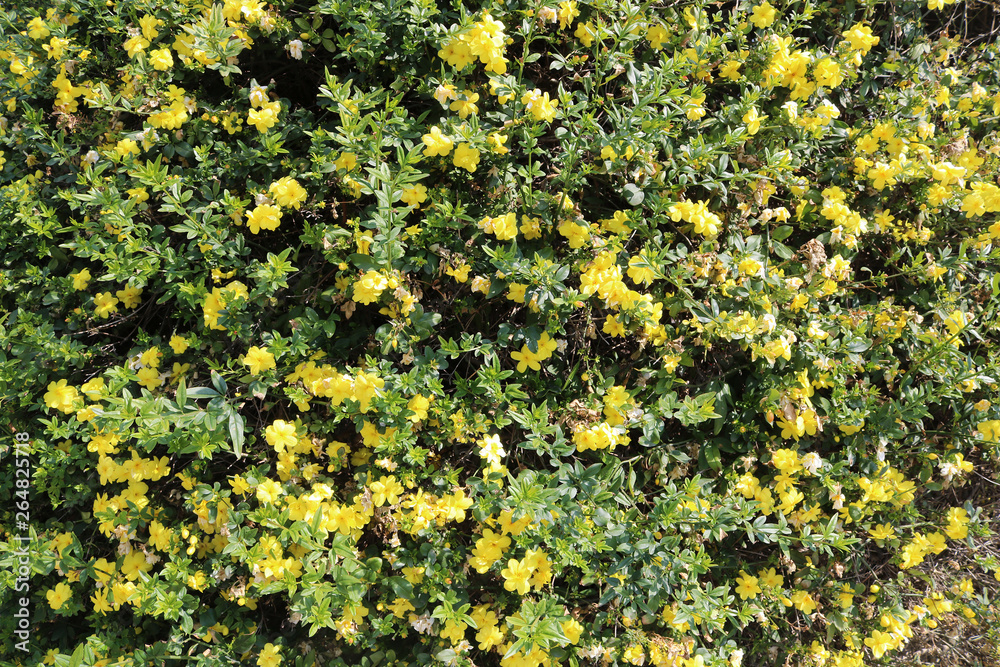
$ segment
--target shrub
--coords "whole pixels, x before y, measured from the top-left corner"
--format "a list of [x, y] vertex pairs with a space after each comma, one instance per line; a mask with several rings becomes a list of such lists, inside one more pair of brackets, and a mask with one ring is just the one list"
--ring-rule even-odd
[[[0, 275], [0, 381], [14, 443], [6, 453], [32, 475], [4, 477], [3, 608], [30, 610], [31, 638], [24, 641], [15, 615], [3, 617], [3, 655], [15, 664], [95, 665], [136, 664], [380, 665], [405, 664], [859, 665], [892, 663], [937, 624], [996, 632], [993, 603], [1000, 564], [989, 540], [1000, 426], [997, 337], [1000, 84], [987, 4], [899, 3], [505, 2], [129, 2], [20, 2], [1, 10], [0, 237], [7, 261]], [[17, 578], [25, 548], [31, 577]]]

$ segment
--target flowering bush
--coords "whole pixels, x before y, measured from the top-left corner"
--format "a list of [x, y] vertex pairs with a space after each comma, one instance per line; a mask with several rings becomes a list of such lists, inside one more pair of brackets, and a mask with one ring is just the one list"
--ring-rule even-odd
[[1000, 423], [997, 299], [1000, 267], [1000, 73], [987, 4], [839, 3], [434, 2], [63, 2], [12, 3], [0, 11], [0, 206], [6, 263], [0, 271], [0, 381], [11, 430], [32, 434], [30, 592], [14, 593], [19, 549], [13, 474], [2, 480], [4, 609], [29, 596], [32, 641], [18, 646], [11, 614], [1, 620], [4, 660], [22, 665], [152, 665], [179, 658], [196, 665], [579, 665], [832, 665], [844, 667], [918, 660], [938, 624], [996, 641], [997, 552], [991, 546]]

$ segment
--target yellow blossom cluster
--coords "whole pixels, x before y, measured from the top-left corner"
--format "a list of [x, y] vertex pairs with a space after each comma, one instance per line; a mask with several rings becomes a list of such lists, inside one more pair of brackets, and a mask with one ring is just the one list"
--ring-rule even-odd
[[551, 579], [552, 575], [551, 564], [543, 550], [528, 550], [523, 559], [509, 559], [506, 567], [500, 572], [504, 580], [504, 588], [509, 591], [516, 591], [522, 596], [528, 593], [529, 589], [541, 590]]
[[557, 342], [549, 337], [548, 332], [543, 332], [537, 342], [537, 346], [535, 351], [531, 350], [528, 344], [523, 345], [521, 350], [511, 353], [511, 357], [517, 362], [517, 371], [523, 373], [529, 368], [535, 371], [540, 371], [541, 367], [540, 363], [551, 357], [557, 348]]
[[695, 233], [708, 237], [714, 237], [719, 233], [722, 223], [719, 217], [709, 210], [707, 202], [703, 201], [681, 201], [670, 206], [669, 212], [671, 219], [675, 222], [684, 221], [693, 224]]
[[507, 69], [505, 54], [507, 36], [504, 32], [504, 24], [494, 19], [488, 12], [484, 12], [482, 18], [473, 24], [472, 28], [449, 39], [437, 54], [452, 66], [460, 70], [471, 64], [477, 58], [484, 64], [486, 72], [505, 73]]
[[293, 373], [285, 377], [285, 381], [290, 384], [301, 382], [305, 389], [314, 396], [330, 399], [332, 405], [339, 406], [347, 399], [358, 401], [360, 412], [365, 413], [370, 410], [372, 400], [380, 394], [386, 382], [375, 374], [360, 371], [354, 376], [338, 372], [335, 368], [327, 364], [317, 366], [314, 360], [298, 364]]
[[573, 442], [579, 452], [590, 450], [604, 450], [613, 451], [619, 445], [626, 445], [631, 441], [622, 428], [613, 426], [607, 422], [602, 422], [591, 427], [575, 431], [573, 435]]
[[206, 297], [203, 305], [204, 325], [213, 330], [226, 330], [223, 326], [219, 324], [220, 313], [234, 301], [239, 299], [246, 300], [249, 296], [246, 285], [238, 281], [232, 281], [223, 288], [215, 287]]
[[357, 303], [364, 304], [368, 304], [373, 303], [379, 299], [383, 291], [390, 288], [394, 288], [398, 286], [398, 280], [393, 277], [387, 277], [383, 274], [373, 270], [369, 270], [353, 285], [353, 298]]
[[283, 208], [293, 208], [298, 210], [307, 197], [307, 193], [298, 181], [293, 178], [286, 176], [272, 183], [268, 188], [268, 192], [276, 203]]
[[605, 301], [605, 305], [610, 308], [629, 308], [638, 303], [641, 297], [639, 292], [629, 289], [623, 280], [623, 273], [621, 268], [617, 263], [616, 254], [610, 251], [602, 251], [580, 276], [581, 293], [588, 295], [596, 294]]
[[496, 235], [497, 239], [503, 241], [515, 239], [518, 233], [517, 218], [513, 211], [504, 215], [495, 217], [485, 217], [478, 223], [480, 228], [487, 233]]
[[266, 94], [250, 95], [252, 108], [248, 113], [247, 120], [247, 124], [255, 127], [259, 133], [263, 134], [267, 132], [277, 123], [279, 115], [282, 109], [280, 100], [268, 100]]

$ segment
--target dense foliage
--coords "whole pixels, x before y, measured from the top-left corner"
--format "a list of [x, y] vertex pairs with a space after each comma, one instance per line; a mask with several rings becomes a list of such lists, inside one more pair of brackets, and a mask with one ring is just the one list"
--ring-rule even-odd
[[[0, 391], [5, 409], [0, 606], [31, 612], [30, 641], [20, 642], [13, 612], [0, 619], [8, 664], [103, 665], [363, 665], [835, 665], [891, 664], [917, 633], [965, 624], [996, 641], [994, 552], [970, 550], [991, 535], [982, 495], [997, 467], [1000, 416], [997, 297], [1000, 292], [1000, 135], [1000, 58], [988, 4], [703, 2], [378, 0], [300, 2], [64, 0], [8, 3], [0, 12], [0, 245]], [[31, 577], [16, 578], [25, 546]]]

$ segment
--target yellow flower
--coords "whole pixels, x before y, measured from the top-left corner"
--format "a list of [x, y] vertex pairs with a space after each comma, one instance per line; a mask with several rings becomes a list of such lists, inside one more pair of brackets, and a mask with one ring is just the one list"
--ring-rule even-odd
[[261, 229], [268, 230], [274, 230], [279, 227], [282, 214], [279, 208], [268, 204], [263, 204], [258, 206], [247, 215], [247, 224], [250, 230], [254, 234], [258, 234]]
[[73, 279], [73, 289], [80, 291], [87, 289], [87, 283], [90, 282], [90, 271], [86, 269], [82, 269], [74, 273], [69, 274], [69, 277]]
[[739, 580], [737, 578], [737, 586], [735, 590], [743, 600], [756, 598], [762, 590], [758, 584], [758, 578], [741, 571]]
[[526, 343], [522, 348], [520, 352], [516, 351], [511, 354], [512, 358], [518, 362], [517, 371], [523, 373], [529, 367], [535, 371], [541, 370], [540, 361], [548, 359], [556, 348], [556, 342], [549, 338], [548, 332], [544, 332], [538, 341], [537, 350], [533, 352]]
[[353, 171], [357, 164], [357, 157], [354, 153], [344, 152], [334, 161], [334, 164], [337, 169], [342, 169], [348, 172]]
[[920, 564], [924, 558], [924, 554], [921, 541], [916, 538], [924, 538], [918, 534], [912, 541], [903, 548], [902, 559], [900, 567], [904, 569], [908, 569]]
[[160, 112], [153, 114], [149, 117], [149, 123], [155, 127], [165, 129], [177, 129], [187, 121], [188, 115], [186, 108], [182, 102], [175, 102], [174, 104]]
[[446, 105], [449, 100], [457, 99], [457, 95], [455, 86], [451, 84], [439, 84], [435, 91], [434, 96], [437, 101], [442, 105]]
[[139, 19], [139, 24], [144, 38], [148, 40], [155, 40], [159, 35], [159, 31], [155, 28], [162, 23], [162, 22], [153, 16], [147, 14]]
[[867, 178], [872, 181], [872, 185], [876, 190], [880, 191], [887, 187], [892, 187], [896, 182], [895, 176], [899, 173], [891, 166], [883, 162], [878, 161], [867, 173]]
[[106, 615], [107, 612], [112, 610], [113, 608], [108, 599], [108, 594], [109, 588], [105, 587], [97, 590], [95, 595], [90, 597], [94, 611], [102, 615]]
[[139, 297], [143, 290], [139, 287], [127, 286], [124, 288], [116, 292], [116, 296], [120, 299], [124, 307], [131, 309], [136, 308], [140, 302]]
[[158, 370], [152, 367], [145, 367], [137, 370], [138, 383], [151, 390], [156, 388], [162, 385], [163, 381]]
[[291, 207], [298, 210], [307, 197], [307, 193], [303, 187], [294, 179], [290, 177], [283, 177], [269, 186], [269, 192], [279, 206], [286, 208]]
[[754, 6], [750, 20], [758, 28], [764, 29], [774, 23], [776, 13], [774, 7], [766, 1], [755, 7]]
[[705, 116], [707, 112], [705, 108], [699, 104], [697, 104], [692, 101], [686, 105], [686, 117], [691, 121], [699, 120]]
[[479, 452], [481, 457], [491, 464], [499, 466], [502, 462], [502, 458], [506, 453], [500, 441], [499, 435], [491, 435], [484, 438], [480, 441], [481, 447]]
[[591, 234], [589, 226], [578, 224], [572, 220], [566, 219], [559, 226], [557, 230], [560, 234], [568, 239], [570, 247], [574, 249], [583, 247], [591, 237]]
[[658, 24], [650, 26], [647, 31], [646, 38], [650, 43], [650, 47], [654, 49], [659, 50], [663, 48], [663, 43], [668, 39], [668, 33], [665, 27]]
[[871, 637], [866, 638], [864, 641], [865, 645], [871, 648], [873, 656], [877, 659], [882, 657], [886, 651], [895, 646], [895, 642], [893, 638], [892, 634], [874, 630]]
[[385, 606], [397, 617], [400, 618], [406, 618], [408, 612], [415, 610], [415, 607], [407, 600], [403, 598], [396, 598], [393, 603]]
[[125, 158], [131, 155], [139, 155], [141, 151], [136, 141], [132, 139], [125, 138], [118, 141], [115, 147], [115, 150], [119, 158]]
[[766, 119], [766, 116], [760, 116], [756, 108], [757, 107], [751, 107], [744, 115], [742, 119], [746, 125], [748, 134], [752, 136], [759, 132], [762, 120]]
[[[97, 453], [102, 457], [110, 454], [117, 453], [118, 449], [116, 446], [120, 441], [120, 437], [114, 433], [109, 433], [99, 432], [91, 435], [90, 440], [87, 447], [88, 451]], [[108, 461], [114, 462], [108, 459]]]
[[295, 425], [281, 420], [276, 420], [264, 430], [267, 443], [274, 448], [276, 452], [281, 453], [294, 447], [298, 440]]
[[274, 101], [265, 105], [260, 109], [251, 109], [248, 114], [248, 124], [255, 126], [260, 133], [265, 133], [276, 124], [281, 107], [280, 102]]
[[375, 507], [379, 507], [385, 504], [394, 505], [399, 502], [399, 494], [404, 493], [404, 487], [396, 479], [394, 475], [383, 476], [377, 481], [370, 484], [370, 488], [372, 495], [372, 502]]
[[79, 395], [76, 388], [72, 386], [67, 386], [67, 380], [64, 379], [57, 382], [51, 382], [48, 386], [48, 390], [43, 399], [47, 407], [60, 410], [64, 413], [68, 414], [75, 411], [75, 405], [79, 398]]
[[106, 319], [113, 313], [117, 313], [117, 309], [118, 299], [114, 298], [109, 292], [105, 292], [96, 294], [94, 299], [95, 311], [96, 316]]
[[769, 569], [758, 571], [759, 583], [768, 589], [775, 588], [780, 588], [784, 585], [784, 580], [782, 576], [777, 574], [775, 568], [771, 568]]
[[525, 105], [525, 110], [529, 112], [533, 117], [537, 121], [545, 120], [550, 122], [555, 119], [556, 109], [559, 103], [558, 100], [550, 100], [549, 93], [541, 93], [540, 89], [537, 88], [532, 91], [525, 93], [522, 97], [521, 103]]
[[284, 492], [279, 483], [271, 479], [267, 479], [258, 485], [256, 489], [256, 497], [259, 502], [266, 505], [274, 503]]
[[927, 5], [929, 10], [938, 10], [942, 9], [949, 4], [953, 4], [957, 0], [928, 0]]
[[968, 528], [969, 518], [965, 509], [960, 507], [954, 507], [948, 510], [946, 517], [948, 521], [948, 525], [945, 529], [945, 533], [952, 539], [964, 539], [968, 534]]
[[529, 580], [532, 575], [532, 569], [527, 562], [527, 558], [520, 561], [513, 559], [508, 560], [508, 567], [501, 571], [501, 575], [504, 579], [504, 586], [505, 590], [512, 591], [516, 590], [521, 595], [526, 595], [530, 587]]
[[608, 334], [614, 337], [623, 337], [626, 333], [626, 329], [623, 323], [614, 316], [612, 315], [607, 315], [602, 329], [604, 333]]
[[422, 136], [422, 141], [425, 145], [424, 154], [429, 157], [438, 156], [445, 156], [449, 154], [453, 147], [453, 143], [451, 139], [443, 135], [437, 126], [433, 126], [430, 133]]
[[268, 352], [267, 347], [261, 348], [253, 345], [248, 351], [243, 360], [243, 363], [248, 366], [252, 375], [257, 375], [262, 372], [276, 367], [274, 356]]
[[625, 649], [622, 656], [627, 663], [639, 666], [644, 664], [645, 660], [645, 654], [643, 648], [640, 644], [633, 644]]
[[958, 310], [955, 310], [946, 318], [944, 322], [950, 334], [954, 336], [964, 329], [967, 323], [966, 317], [964, 313]]
[[559, 6], [558, 17], [560, 25], [560, 29], [566, 29], [572, 21], [572, 19], [578, 16], [579, 12], [576, 0], [563, 0]]
[[563, 633], [567, 638], [571, 644], [577, 644], [584, 630], [584, 626], [574, 619], [569, 619], [569, 620], [561, 622]]
[[422, 567], [406, 567], [402, 568], [403, 575], [406, 580], [413, 585], [418, 585], [423, 581], [425, 574], [425, 568], [421, 566]]
[[481, 276], [478, 276], [473, 279], [471, 287], [473, 292], [480, 292], [485, 295], [488, 294], [491, 284], [489, 279]]
[[406, 205], [417, 207], [427, 199], [427, 187], [418, 183], [403, 189], [400, 199]]
[[803, 417], [800, 415], [793, 420], [788, 420], [783, 417], [778, 420], [778, 426], [782, 428], [782, 439], [794, 438], [796, 441], [805, 434], [805, 422]]
[[467, 143], [463, 142], [456, 148], [453, 160], [454, 166], [467, 169], [471, 173], [476, 171], [480, 158], [480, 151], [472, 147]]
[[281, 658], [279, 654], [281, 646], [276, 646], [270, 643], [266, 643], [257, 660], [258, 667], [278, 667], [281, 663]]
[[838, 426], [839, 430], [847, 435], [852, 435], [860, 431], [864, 426], [864, 420], [859, 424], [854, 425], [848, 424], [842, 424]]
[[49, 36], [50, 32], [41, 17], [36, 17], [27, 23], [28, 33], [29, 37], [35, 40], [39, 40]]
[[149, 55], [149, 62], [156, 71], [165, 71], [169, 69], [173, 66], [174, 62], [169, 48], [162, 48], [151, 51]]
[[230, 485], [234, 493], [241, 495], [245, 495], [249, 490], [250, 486], [242, 476], [236, 475], [230, 481]]
[[189, 346], [189, 342], [183, 337], [175, 334], [170, 338], [169, 344], [175, 354], [181, 354], [187, 350]]
[[869, 531], [870, 535], [875, 539], [880, 541], [883, 540], [895, 538], [895, 533], [893, 527], [888, 524], [879, 524], [874, 528], [870, 528]]
[[505, 142], [508, 140], [509, 136], [495, 132], [489, 135], [487, 141], [492, 147], [494, 152], [502, 155], [508, 153], [509, 149], [504, 146]]
[[364, 304], [369, 304], [378, 300], [381, 294], [388, 286], [388, 282], [387, 278], [377, 271], [369, 270], [362, 277], [354, 286], [353, 293], [353, 298], [357, 303]]
[[124, 44], [124, 46], [130, 58], [134, 58], [137, 54], [141, 52], [150, 45], [150, 41], [141, 36], [137, 35], [128, 39]]
[[794, 606], [805, 614], [811, 614], [816, 608], [816, 603], [807, 591], [798, 590], [792, 593], [790, 597], [791, 602]]
[[449, 275], [455, 278], [457, 282], [464, 283], [468, 281], [468, 275], [471, 270], [471, 266], [464, 263], [454, 268], [450, 266], [445, 269], [445, 272]]
[[46, 593], [46, 597], [51, 608], [58, 611], [72, 596], [72, 592], [68, 584], [61, 582]]
[[873, 36], [871, 28], [860, 23], [857, 23], [842, 34], [849, 46], [851, 50], [858, 51], [863, 55], [868, 53], [873, 46], [877, 45], [880, 41], [880, 37]]
[[457, 100], [451, 103], [450, 110], [457, 111], [459, 116], [464, 120], [471, 114], [478, 114], [478, 106], [474, 103], [479, 100], [479, 93], [473, 93], [471, 94], [466, 91], [464, 94], [466, 98]]
[[831, 58], [827, 57], [819, 61], [815, 66], [814, 75], [818, 84], [824, 87], [834, 88], [840, 85], [843, 81], [840, 65]]
[[719, 72], [720, 77], [733, 81], [737, 80], [742, 76], [738, 71], [742, 64], [740, 61], [734, 60], [730, 60], [723, 63]]
[[696, 233], [711, 237], [717, 235], [722, 220], [708, 209], [707, 202], [703, 201], [694, 202], [688, 201], [682, 201], [672, 205], [668, 210], [672, 220], [676, 222], [684, 220], [693, 224]]
[[589, 48], [592, 44], [595, 36], [595, 31], [593, 25], [589, 22], [585, 23], [578, 23], [574, 35], [578, 39], [579, 39], [584, 46]]

